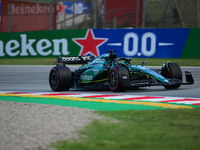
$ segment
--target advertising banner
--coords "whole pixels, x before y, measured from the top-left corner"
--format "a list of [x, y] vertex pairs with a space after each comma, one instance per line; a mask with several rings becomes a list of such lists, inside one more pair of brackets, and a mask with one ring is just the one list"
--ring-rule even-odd
[[[40, 3], [24, 1], [10, 0], [2, 0], [1, 3], [2, 1], [1, 7], [2, 5], [1, 12], [1, 27], [0, 31], [3, 32], [9, 32], [12, 28], [12, 32], [32, 31], [45, 30], [49, 30], [50, 18], [50, 4], [46, 3]], [[56, 6], [54, 3], [54, 8], [52, 24], [53, 24], [53, 29], [56, 29]], [[9, 15], [11, 6], [12, 6], [12, 17]]]
[[[69, 2], [60, 2], [59, 6], [59, 10], [61, 10], [57, 13], [62, 14], [69, 14], [73, 15], [74, 12], [75, 15], [80, 14], [84, 12], [89, 10], [89, 7], [86, 2], [78, 1], [77, 1], [73, 3], [73, 1]], [[75, 9], [73, 12], [73, 8]], [[88, 11], [87, 14], [89, 13]]]
[[45, 57], [66, 56], [93, 55], [97, 57], [102, 54], [107, 53], [106, 50], [115, 49], [118, 57], [124, 57], [147, 58], [185, 58], [189, 57], [200, 58], [200, 50], [199, 46], [200, 36], [200, 29], [186, 29], [88, 29], [66, 30], [39, 31], [4, 33], [0, 33], [0, 58], [25, 57]]

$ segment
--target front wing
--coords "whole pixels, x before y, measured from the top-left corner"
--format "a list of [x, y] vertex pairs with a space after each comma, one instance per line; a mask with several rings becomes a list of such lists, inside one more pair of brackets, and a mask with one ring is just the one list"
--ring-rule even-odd
[[189, 71], [185, 71], [186, 82], [184, 82], [180, 80], [171, 78], [171, 79], [168, 80], [171, 82], [167, 83], [157, 82], [153, 82], [153, 80], [135, 80], [130, 82], [130, 86], [133, 87], [142, 87], [153, 86], [157, 86], [161, 85], [159, 86], [170, 85], [189, 85], [194, 84], [194, 81], [192, 75]]

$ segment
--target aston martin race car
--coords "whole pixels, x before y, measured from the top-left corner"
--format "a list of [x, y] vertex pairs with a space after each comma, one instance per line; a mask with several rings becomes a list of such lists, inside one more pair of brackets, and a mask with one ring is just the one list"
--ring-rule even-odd
[[[67, 91], [71, 88], [81, 88], [94, 90], [95, 89], [118, 91], [124, 91], [128, 89], [137, 89], [141, 87], [159, 86], [163, 86], [167, 89], [177, 89], [182, 85], [193, 84], [194, 82], [193, 78], [191, 73], [185, 70], [186, 82], [182, 82], [182, 73], [181, 69], [179, 65], [175, 63], [165, 62], [162, 67], [158, 70], [154, 70], [147, 68], [147, 62], [142, 62], [142, 65], [137, 65], [131, 64], [131, 58], [119, 57], [115, 54], [114, 55], [115, 50], [107, 50], [108, 53], [99, 56], [95, 58], [92, 56], [87, 56], [65, 57], [57, 57], [57, 62], [55, 62], [56, 66], [51, 69], [49, 75], [49, 82], [50, 88], [54, 91]], [[83, 64], [77, 70], [71, 71], [69, 67], [66, 66], [66, 64]]]

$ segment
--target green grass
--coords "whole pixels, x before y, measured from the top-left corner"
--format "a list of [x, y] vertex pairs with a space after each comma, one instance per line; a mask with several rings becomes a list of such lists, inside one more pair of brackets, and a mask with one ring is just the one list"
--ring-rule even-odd
[[142, 150], [146, 149], [151, 150], [190, 150], [196, 150], [200, 149], [200, 108], [190, 109], [192, 110], [181, 109], [177, 110], [173, 109], [162, 110], [140, 111], [122, 111], [96, 112], [105, 116], [117, 119], [119, 122], [114, 123], [106, 121], [105, 122], [99, 121], [93, 121], [92, 124], [84, 128], [80, 133], [82, 135], [87, 138], [82, 138], [81, 140], [72, 142], [68, 141], [58, 141], [50, 146], [56, 148], [59, 150], [134, 150], [132, 149]]
[[196, 58], [177, 58], [179, 59], [175, 58], [132, 58], [131, 64], [141, 64], [141, 62], [146, 61], [147, 61], [149, 66], [161, 66], [164, 62], [168, 61], [179, 64], [181, 66], [200, 66], [200, 59]]
[[[200, 66], [200, 59], [198, 58], [178, 58], [180, 59], [172, 58], [132, 58], [131, 64], [140, 64], [144, 61], [147, 61], [149, 66], [162, 66], [163, 63], [167, 61], [178, 63], [181, 66]], [[55, 65], [56, 59], [56, 57], [51, 57], [53, 58], [1, 58], [0, 61], [0, 65]]]
[[56, 60], [57, 62], [56, 57], [45, 58], [45, 57], [43, 58], [4, 58], [0, 59], [0, 65], [55, 65]]

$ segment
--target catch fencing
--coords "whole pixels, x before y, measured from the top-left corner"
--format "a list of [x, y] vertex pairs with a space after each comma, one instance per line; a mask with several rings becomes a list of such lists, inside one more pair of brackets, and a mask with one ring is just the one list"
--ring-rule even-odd
[[[30, 1], [26, 1], [6, 0], [2, 0], [1, 3], [1, 32], [12, 32], [41, 30], [49, 30], [50, 28], [50, 22], [51, 18], [53, 20], [52, 22], [56, 22], [56, 12], [52, 10], [52, 17], [50, 12], [53, 8], [54, 10], [56, 6], [48, 3], [38, 3]], [[52, 29], [56, 29], [56, 24], [54, 23]]]
[[70, 29], [86, 29], [91, 28], [95, 29], [110, 28], [195, 28], [200, 27], [200, 0], [122, 0], [75, 0], [0, 0], [1, 6], [0, 5], [1, 16], [1, 32], [31, 31], [40, 30]]
[[200, 0], [148, 0], [145, 7], [146, 11], [145, 16], [145, 27], [160, 28], [195, 28], [200, 27], [199, 21], [200, 19], [200, 11], [199, 13], [200, 7]]

